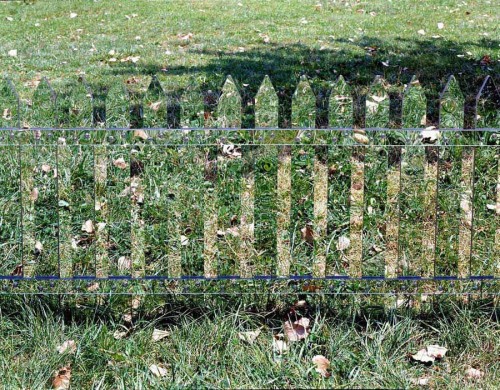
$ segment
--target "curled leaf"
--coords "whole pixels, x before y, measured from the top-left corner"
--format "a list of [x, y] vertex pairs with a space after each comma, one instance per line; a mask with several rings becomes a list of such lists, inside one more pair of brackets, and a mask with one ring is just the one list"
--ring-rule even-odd
[[152, 340], [154, 341], [158, 341], [170, 335], [170, 332], [168, 331], [157, 329], [155, 328], [152, 335]]
[[312, 362], [316, 365], [316, 372], [320, 373], [323, 377], [330, 377], [331, 373], [327, 371], [330, 367], [330, 362], [325, 356], [321, 355], [317, 355], [312, 358]]
[[81, 230], [89, 234], [93, 233], [94, 231], [94, 226], [92, 221], [90, 220], [86, 220], [83, 225]]
[[239, 332], [238, 334], [238, 338], [243, 341], [249, 344], [253, 344], [254, 342], [260, 334], [262, 330], [258, 329], [254, 331]]
[[52, 387], [57, 390], [65, 390], [69, 389], [70, 385], [71, 375], [71, 368], [69, 364], [68, 366], [66, 366], [62, 367], [55, 372], [52, 383]]
[[484, 372], [478, 369], [472, 368], [474, 367], [470, 367], [464, 372], [466, 373], [466, 377], [470, 379], [480, 379], [484, 376]]
[[285, 336], [289, 342], [293, 342], [301, 340], [307, 338], [310, 332], [309, 327], [310, 320], [304, 317], [294, 322], [293, 323], [289, 320], [285, 322], [284, 326]]
[[113, 165], [116, 167], [120, 169], [126, 169], [128, 165], [124, 159], [125, 158], [121, 157], [113, 161]]

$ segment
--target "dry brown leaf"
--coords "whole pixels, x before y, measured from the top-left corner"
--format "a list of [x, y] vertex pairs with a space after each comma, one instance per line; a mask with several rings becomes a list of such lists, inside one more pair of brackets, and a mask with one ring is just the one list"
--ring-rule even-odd
[[71, 375], [71, 368], [69, 364], [68, 366], [66, 366], [62, 367], [55, 372], [52, 383], [52, 387], [57, 390], [65, 390], [69, 389], [70, 385]]
[[484, 372], [478, 369], [472, 368], [474, 367], [470, 367], [465, 371], [467, 378], [472, 379], [480, 379], [484, 376]]
[[253, 344], [254, 342], [260, 334], [262, 330], [258, 329], [254, 331], [238, 332], [238, 338], [243, 341], [248, 343], [249, 344]]
[[158, 341], [170, 335], [170, 332], [168, 331], [157, 329], [155, 328], [152, 335], [152, 340], [154, 341]]
[[150, 365], [149, 369], [153, 375], [154, 375], [159, 378], [161, 377], [165, 377], [166, 376], [168, 372], [164, 365], [160, 363], [161, 364], [154, 364]]
[[310, 244], [312, 244], [314, 240], [314, 236], [312, 227], [310, 225], [306, 225], [305, 227], [301, 229], [301, 236], [303, 240]]
[[98, 290], [100, 286], [98, 282], [94, 283], [87, 287], [87, 291], [92, 292]]
[[124, 159], [125, 158], [121, 157], [113, 161], [113, 165], [118, 168], [121, 169], [125, 169], [129, 166], [128, 165]]
[[64, 343], [57, 347], [57, 351], [61, 354], [65, 353], [66, 352], [71, 353], [75, 353], [76, 351], [76, 342], [73, 340], [68, 340], [64, 342]]
[[295, 342], [307, 338], [310, 332], [309, 327], [310, 320], [304, 317], [292, 323], [290, 320], [286, 321], [284, 325], [285, 338], [290, 342]]
[[92, 221], [91, 220], [86, 220], [82, 226], [81, 230], [89, 234], [93, 233], [94, 231], [94, 226]]
[[161, 101], [157, 101], [159, 102], [152, 102], [149, 104], [149, 108], [153, 110], [154, 111], [158, 111], [161, 106], [163, 102]]
[[30, 195], [30, 199], [33, 203], [34, 202], [38, 199], [39, 193], [38, 187], [37, 189], [36, 187], [32, 189]]
[[357, 142], [361, 144], [365, 144], [365, 145], [369, 143], [369, 138], [365, 135], [356, 133], [353, 135], [353, 139]]
[[3, 111], [3, 113], [2, 118], [8, 120], [10, 120], [12, 118], [11, 114], [11, 110], [9, 108], [5, 108]]
[[146, 140], [149, 138], [147, 134], [144, 130], [135, 130], [134, 133], [134, 137], [137, 137], [141, 139]]
[[312, 358], [312, 362], [316, 365], [316, 372], [320, 373], [322, 376], [326, 378], [331, 376], [331, 374], [328, 370], [330, 366], [330, 362], [325, 356], [321, 355], [317, 355]]
[[131, 265], [131, 260], [124, 256], [121, 256], [118, 260], [117, 262], [118, 270], [123, 271], [130, 269]]

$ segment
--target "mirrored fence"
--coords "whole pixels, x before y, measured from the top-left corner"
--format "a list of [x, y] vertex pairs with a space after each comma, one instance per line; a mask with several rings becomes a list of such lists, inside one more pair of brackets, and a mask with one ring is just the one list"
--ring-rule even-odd
[[54, 129], [48, 130], [5, 130], [0, 148], [1, 255], [0, 278], [24, 286], [28, 281], [111, 280], [174, 281], [191, 280], [314, 280], [331, 280], [345, 283], [372, 281], [497, 281], [500, 273], [500, 208], [499, 173], [500, 137], [497, 131], [316, 129], [234, 130], [147, 130], [111, 130]]

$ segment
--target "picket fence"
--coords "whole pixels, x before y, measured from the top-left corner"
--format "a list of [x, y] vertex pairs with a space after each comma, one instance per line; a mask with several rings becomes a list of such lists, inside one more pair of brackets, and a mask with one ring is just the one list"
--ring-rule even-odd
[[[0, 80], [0, 282], [3, 293], [64, 292], [110, 293], [122, 285], [152, 292], [168, 289], [179, 292], [204, 291], [219, 280], [219, 289], [238, 288], [241, 294], [256, 289], [284, 291], [368, 292], [374, 286], [390, 286], [384, 292], [397, 290], [432, 293], [479, 290], [498, 296], [500, 272], [500, 93], [488, 76], [474, 97], [464, 96], [452, 75], [439, 96], [438, 115], [429, 116], [426, 93], [415, 77], [397, 93], [380, 77], [359, 96], [341, 76], [332, 86], [325, 108], [305, 78], [301, 79], [292, 98], [289, 118], [281, 119], [280, 102], [270, 79], [266, 76], [256, 95], [243, 102], [236, 82], [229, 75], [220, 91], [208, 91], [191, 84], [175, 94], [166, 93], [156, 76], [145, 87], [116, 83], [105, 89], [100, 99], [81, 78], [57, 93], [46, 79], [41, 80], [30, 98], [19, 97], [11, 80]], [[251, 115], [252, 128], [242, 129], [242, 115]], [[317, 128], [319, 111], [329, 120], [323, 128]]]

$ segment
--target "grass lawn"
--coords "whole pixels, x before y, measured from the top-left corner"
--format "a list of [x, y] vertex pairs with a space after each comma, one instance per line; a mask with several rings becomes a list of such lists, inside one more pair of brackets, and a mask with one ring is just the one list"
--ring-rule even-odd
[[[288, 130], [292, 127], [349, 127], [361, 123], [368, 128], [423, 128], [440, 118], [442, 128], [463, 128], [463, 101], [477, 92], [486, 75], [500, 85], [500, 7], [493, 1], [260, 1], [256, 0], [158, 1], [39, 1], [32, 2], [0, 1], [0, 60], [2, 74], [12, 80], [22, 102], [18, 110], [5, 80], [0, 80], [0, 128], [17, 127], [58, 127], [29, 139], [29, 132], [0, 130], [0, 274], [83, 276], [277, 275], [453, 276], [500, 275], [498, 240], [498, 133], [443, 133], [435, 146], [424, 146], [419, 133], [400, 130], [366, 133], [368, 148], [356, 132]], [[99, 298], [0, 295], [0, 374], [5, 388], [37, 388], [49, 386], [53, 371], [71, 362], [73, 388], [210, 387], [415, 387], [419, 378], [429, 378], [429, 387], [494, 388], [499, 376], [498, 310], [489, 299], [464, 305], [463, 300], [439, 298], [394, 309], [395, 297], [376, 298], [308, 297], [307, 308], [296, 308], [294, 298], [254, 296], [146, 297], [133, 312], [133, 325], [120, 317], [129, 313], [130, 296]], [[283, 332], [283, 321], [303, 316], [312, 319], [312, 332], [306, 340], [293, 344], [284, 356], [273, 353], [272, 336]], [[449, 348], [446, 358], [428, 367], [411, 361], [407, 356], [432, 343]], [[500, 127], [499, 108], [479, 100], [477, 128]], [[324, 378], [313, 370], [312, 357], [320, 353], [330, 359], [332, 377]], [[238, 331], [262, 329], [257, 341], [250, 345], [238, 339]], [[78, 342], [75, 354], [57, 354], [56, 347], [69, 338]], [[69, 131], [75, 127], [104, 127], [111, 128], [141, 128], [145, 131]], [[406, 91], [399, 120], [388, 96]], [[486, 372], [479, 384], [465, 376], [468, 366]], [[154, 327], [171, 331], [170, 336], [156, 343], [150, 339]], [[180, 126], [199, 130], [170, 133], [147, 129]], [[147, 368], [152, 364], [163, 364], [166, 376], [158, 379]], [[287, 130], [243, 131], [239, 127], [278, 127]], [[235, 132], [202, 130], [203, 126], [236, 128]], [[367, 118], [360, 120], [354, 101], [365, 106]], [[116, 292], [138, 292], [117, 282]], [[446, 85], [439, 112], [434, 101]], [[123, 329], [128, 335], [117, 339], [112, 334]], [[350, 237], [346, 254], [340, 244]], [[75, 287], [59, 284], [58, 291]], [[58, 98], [43, 80], [46, 76]], [[22, 289], [37, 291], [21, 282]]]

